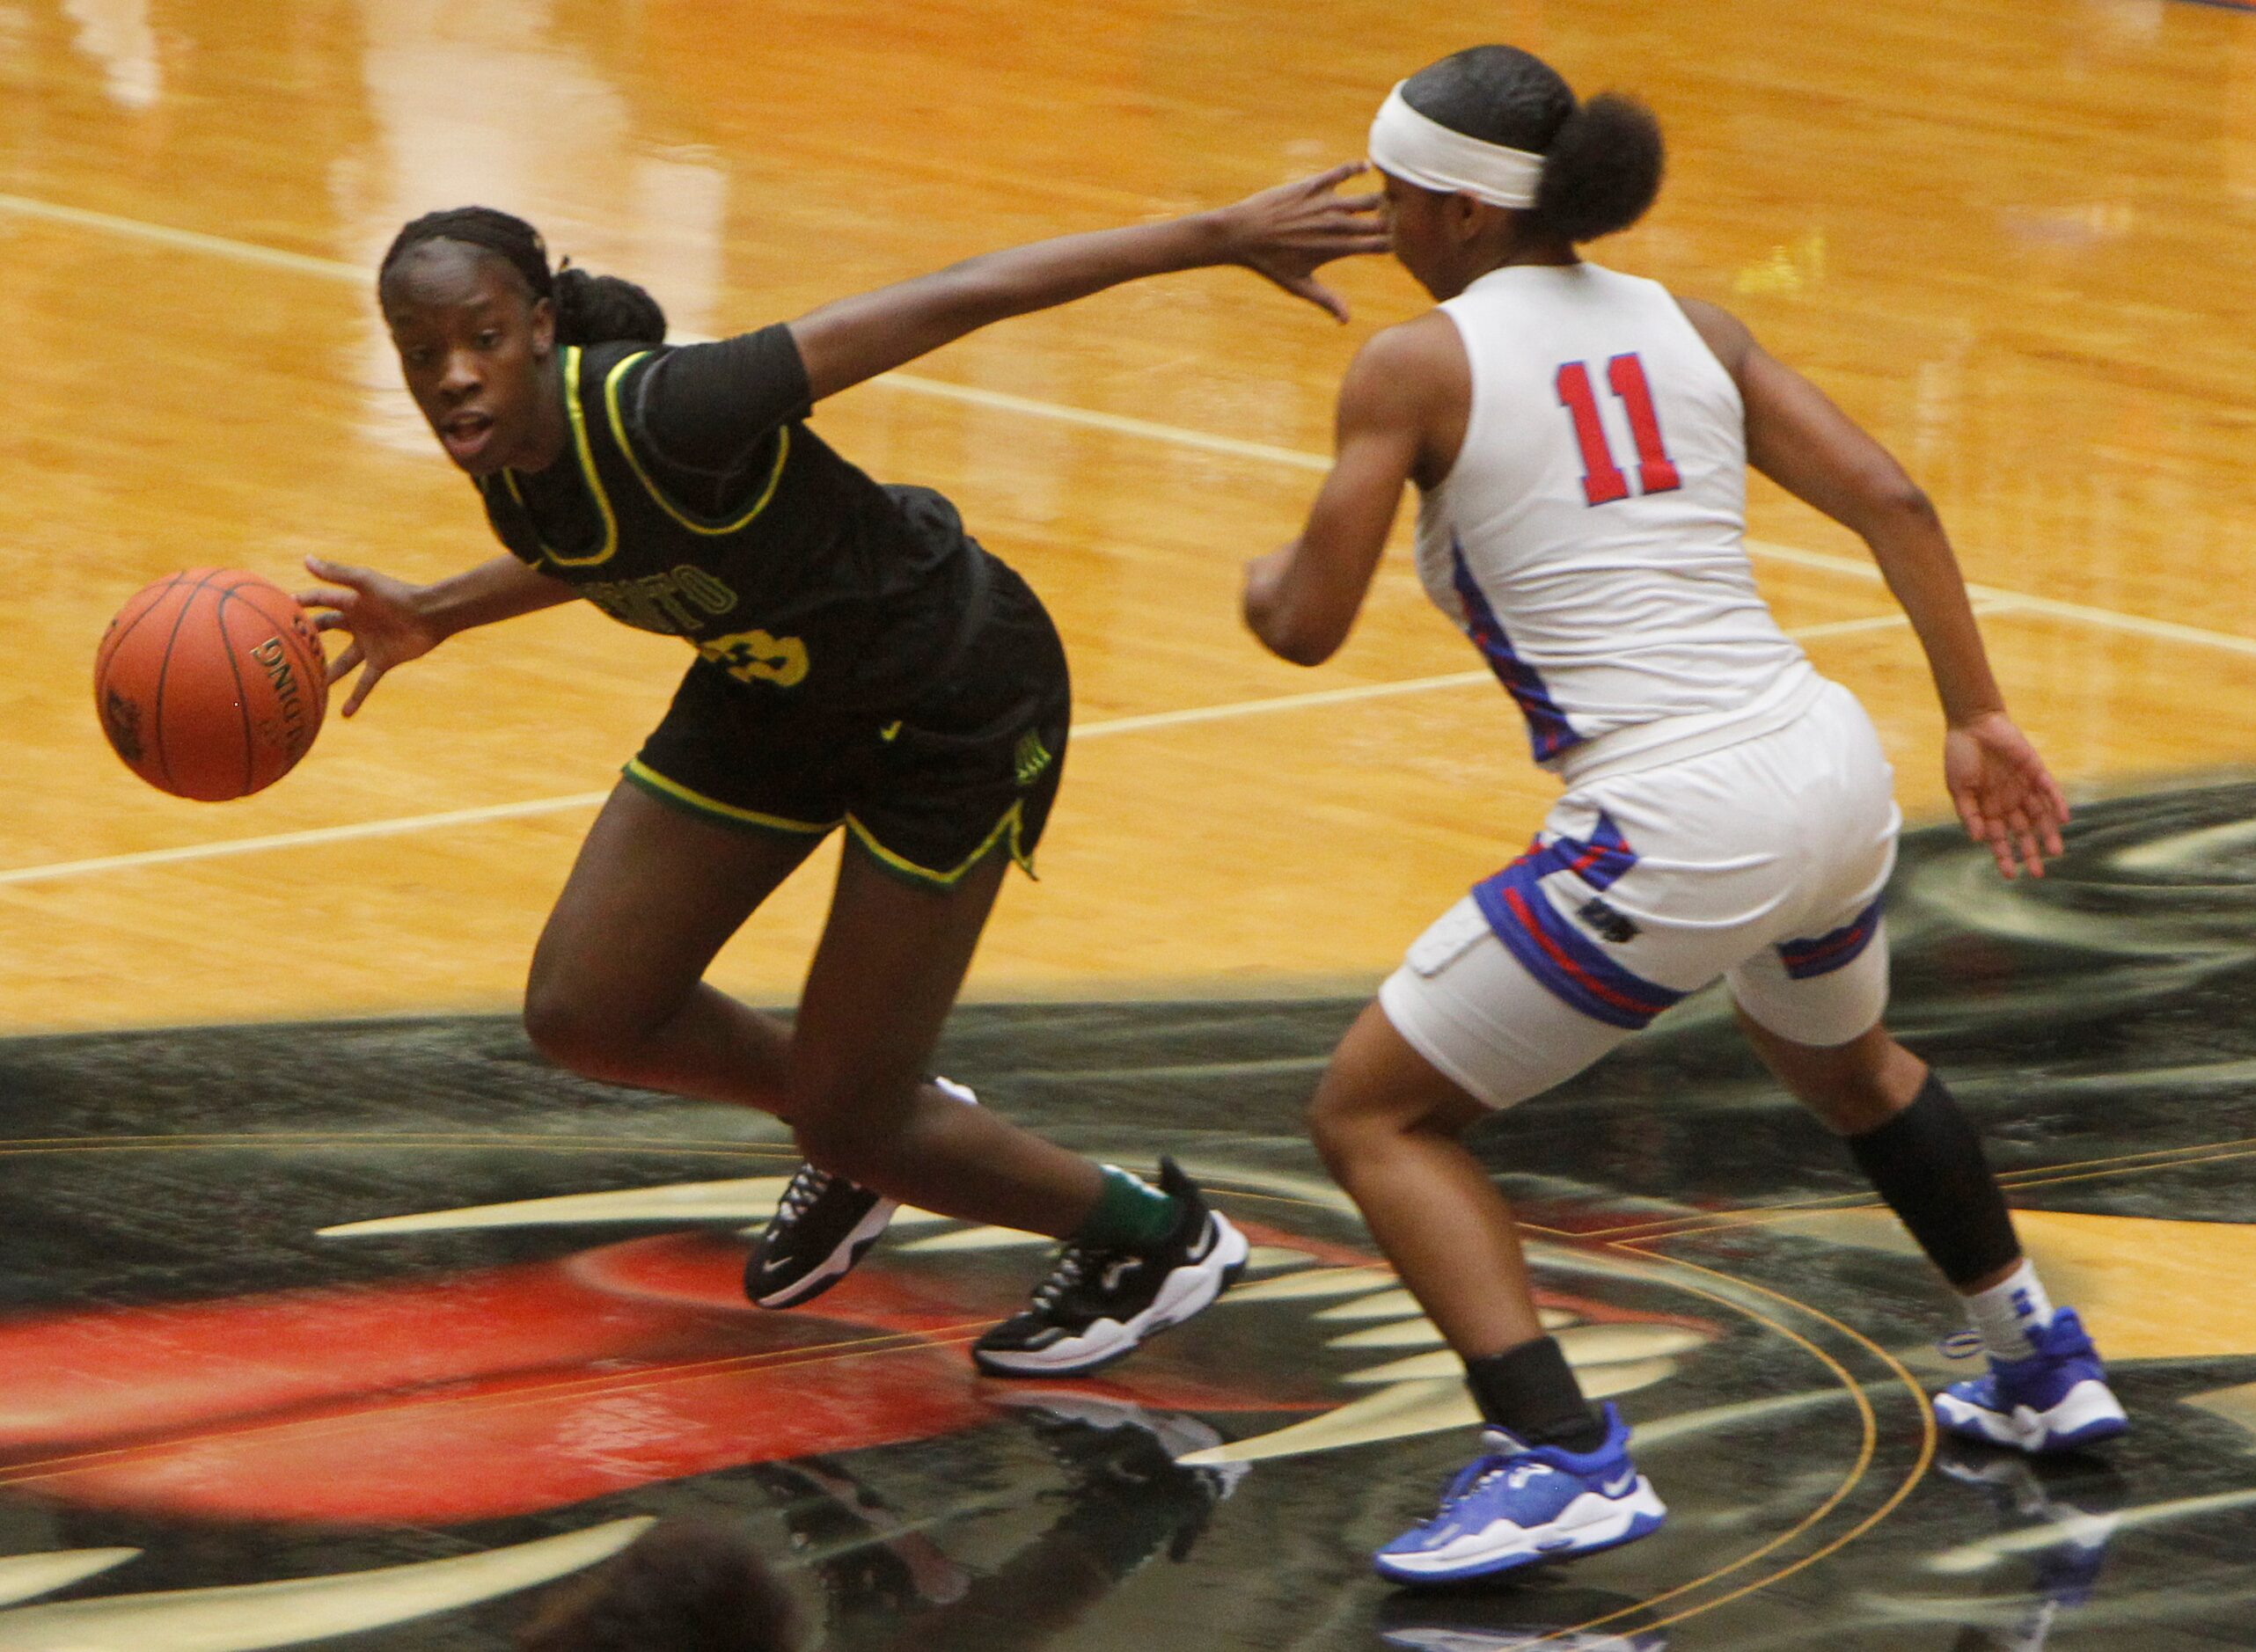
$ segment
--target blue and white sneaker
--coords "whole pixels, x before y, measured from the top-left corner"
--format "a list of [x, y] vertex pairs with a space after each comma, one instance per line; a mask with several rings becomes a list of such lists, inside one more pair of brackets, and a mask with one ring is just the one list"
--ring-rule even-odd
[[1630, 1542], [1659, 1528], [1666, 1509], [1626, 1455], [1630, 1431], [1610, 1403], [1602, 1409], [1608, 1436], [1594, 1451], [1578, 1455], [1556, 1445], [1527, 1446], [1505, 1431], [1491, 1429], [1482, 1436], [1485, 1453], [1460, 1473], [1444, 1492], [1437, 1515], [1377, 1551], [1373, 1562], [1380, 1575], [1399, 1583], [1441, 1583], [1491, 1576], [1535, 1563], [1564, 1560]]
[[1932, 1400], [1935, 1416], [1944, 1430], [1959, 1436], [2037, 1454], [2073, 1451], [2122, 1435], [2128, 1426], [2123, 1408], [2106, 1384], [2103, 1365], [2073, 1309], [2059, 1309], [2047, 1325], [2029, 1334], [2036, 1352], [2018, 1361], [1992, 1358], [1988, 1374], [1952, 1385]]

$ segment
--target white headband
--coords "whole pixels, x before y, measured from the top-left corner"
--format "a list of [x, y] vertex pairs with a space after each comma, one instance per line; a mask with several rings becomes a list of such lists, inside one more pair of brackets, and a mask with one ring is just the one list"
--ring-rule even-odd
[[1535, 205], [1544, 162], [1542, 156], [1474, 138], [1438, 123], [1409, 106], [1398, 82], [1373, 121], [1369, 137], [1369, 157], [1381, 171], [1413, 185], [1440, 193], [1464, 193], [1489, 204], [1509, 208], [1527, 208]]

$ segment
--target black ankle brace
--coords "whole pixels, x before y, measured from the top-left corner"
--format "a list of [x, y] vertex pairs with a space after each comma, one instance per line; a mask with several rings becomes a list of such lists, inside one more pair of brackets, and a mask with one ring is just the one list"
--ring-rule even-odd
[[1557, 1341], [1548, 1334], [1503, 1353], [1466, 1362], [1467, 1381], [1485, 1420], [1529, 1444], [1558, 1444], [1573, 1452], [1588, 1452], [1606, 1439], [1604, 1425], [1588, 1405]]

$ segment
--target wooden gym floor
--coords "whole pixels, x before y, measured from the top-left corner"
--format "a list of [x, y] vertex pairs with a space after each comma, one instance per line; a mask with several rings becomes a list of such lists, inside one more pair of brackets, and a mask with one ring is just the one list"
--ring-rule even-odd
[[[2206, 785], [2256, 760], [2256, 347], [2245, 296], [2256, 245], [2256, 16], [2166, 1], [1513, 0], [1474, 12], [1424, 0], [1280, 7], [1238, 0], [1117, 0], [1076, 8], [922, 0], [880, 11], [810, 1], [0, 0], [0, 316], [13, 404], [1, 433], [0, 1020], [18, 1077], [72, 1044], [28, 1035], [508, 1013], [544, 914], [601, 795], [670, 695], [685, 653], [575, 607], [465, 639], [397, 676], [271, 793], [226, 807], [185, 804], [143, 787], [103, 747], [87, 692], [94, 641], [128, 593], [175, 567], [233, 563], [289, 583], [308, 552], [431, 579], [491, 552], [478, 508], [407, 403], [370, 298], [369, 269], [405, 217], [476, 200], [524, 213], [578, 263], [643, 281], [688, 333], [747, 328], [997, 245], [1207, 206], [1359, 153], [1371, 110], [1394, 79], [1480, 35], [1535, 48], [1586, 91], [1617, 84], [1651, 100], [1671, 138], [1671, 180], [1652, 218], [1598, 256], [1733, 309], [1901, 455], [1952, 526], [2012, 705], [2079, 800], [2197, 797], [2135, 844], [2222, 831], [2216, 884], [2237, 883], [2236, 791]], [[1332, 388], [1359, 340], [1422, 307], [1406, 275], [1376, 259], [1333, 273], [1356, 314], [1344, 330], [1238, 271], [1168, 278], [990, 331], [819, 410], [825, 437], [882, 479], [936, 486], [1052, 605], [1075, 663], [1080, 723], [1036, 886], [1013, 880], [974, 972], [972, 1035], [1010, 1042], [1014, 1001], [1241, 1003], [1176, 1066], [1265, 1063], [1280, 1140], [1329, 1031], [1431, 917], [1522, 844], [1551, 796], [1506, 701], [1395, 557], [1342, 658], [1313, 674], [1265, 658], [1234, 618], [1241, 563], [1292, 534], [1324, 465]], [[1939, 721], [1915, 645], [1853, 539], [1758, 480], [1751, 510], [1757, 572], [1784, 622], [1875, 713], [1914, 821], [1940, 818]], [[716, 979], [763, 1002], [792, 997], [826, 898], [827, 852], [723, 954]], [[1928, 917], [2047, 947], [2090, 919], [2068, 895], [1989, 890], [1959, 869]], [[93, 1115], [50, 1085], [8, 1135], [167, 1133], [126, 1091]], [[2166, 1111], [2108, 1151], [2202, 1151], [2229, 1132]], [[1604, 1176], [1609, 1200], [1727, 1201], [1681, 1162], [1672, 1177]], [[2245, 1327], [2195, 1347], [2141, 1343], [2142, 1356], [2256, 1355]], [[1929, 1466], [1914, 1406], [1893, 1417], [1906, 1488]], [[345, 1032], [289, 1036], [314, 1091]], [[2213, 956], [2238, 940], [2172, 931], [2141, 955]], [[1131, 1085], [1113, 1123], [1139, 1142], [1160, 1099]], [[1029, 1095], [1024, 1104], [1103, 1144], [1104, 1120]], [[2163, 1221], [2124, 1254], [2183, 1254], [2182, 1223]], [[2228, 1189], [2197, 1212], [2204, 1224], [2256, 1218]], [[25, 1304], [72, 1301], [68, 1269], [18, 1292]], [[729, 1175], [687, 1152], [640, 1179]], [[2186, 908], [2230, 909], [2179, 859]], [[1656, 1592], [1624, 1555], [1608, 1582], [1633, 1601]], [[470, 1185], [365, 1213], [496, 1197]], [[2194, 1271], [2169, 1287], [2194, 1312], [2219, 1276]], [[1337, 1266], [1351, 1231], [1293, 1240]], [[674, 1127], [770, 1145], [755, 1122]], [[1788, 1171], [1747, 1201], [1830, 1186]], [[2047, 1071], [2046, 1048], [2016, 1046], [2005, 1075]], [[1921, 1000], [1937, 1038], [1956, 1025], [1946, 994]], [[2027, 1172], [2080, 1157], [2032, 1137]], [[1258, 998], [1301, 1030], [1270, 1044]], [[99, 1042], [142, 1062], [171, 1040]], [[1641, 1299], [1608, 1313], [1687, 1316]], [[631, 1154], [597, 1179], [635, 1183]]]

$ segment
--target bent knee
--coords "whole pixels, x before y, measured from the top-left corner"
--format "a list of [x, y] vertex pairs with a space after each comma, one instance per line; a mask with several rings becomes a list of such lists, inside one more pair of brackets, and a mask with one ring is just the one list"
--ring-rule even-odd
[[1333, 1082], [1336, 1075], [1329, 1075], [1306, 1109], [1305, 1119], [1309, 1138], [1325, 1164], [1335, 1172], [1362, 1154], [1407, 1137], [1425, 1135], [1458, 1136], [1481, 1113], [1477, 1107], [1461, 1104], [1461, 1099], [1373, 1092], [1351, 1084]]
[[1798, 1100], [1835, 1133], [1857, 1136], [1885, 1124], [1915, 1098], [1928, 1076], [1925, 1063], [1884, 1034], [1828, 1054], [1835, 1058], [1807, 1062], [1799, 1071], [1782, 1074]]
[[1320, 1085], [1305, 1109], [1304, 1121], [1309, 1139], [1328, 1166], [1351, 1149], [1354, 1143], [1370, 1126], [1353, 1104], [1353, 1098], [1327, 1082]]
[[649, 1035], [651, 1026], [606, 1004], [597, 995], [578, 990], [568, 983], [537, 981], [528, 988], [521, 1017], [525, 1032], [537, 1050], [550, 1061], [587, 1077], [623, 1081], [631, 1077], [636, 1064], [636, 1055]]

